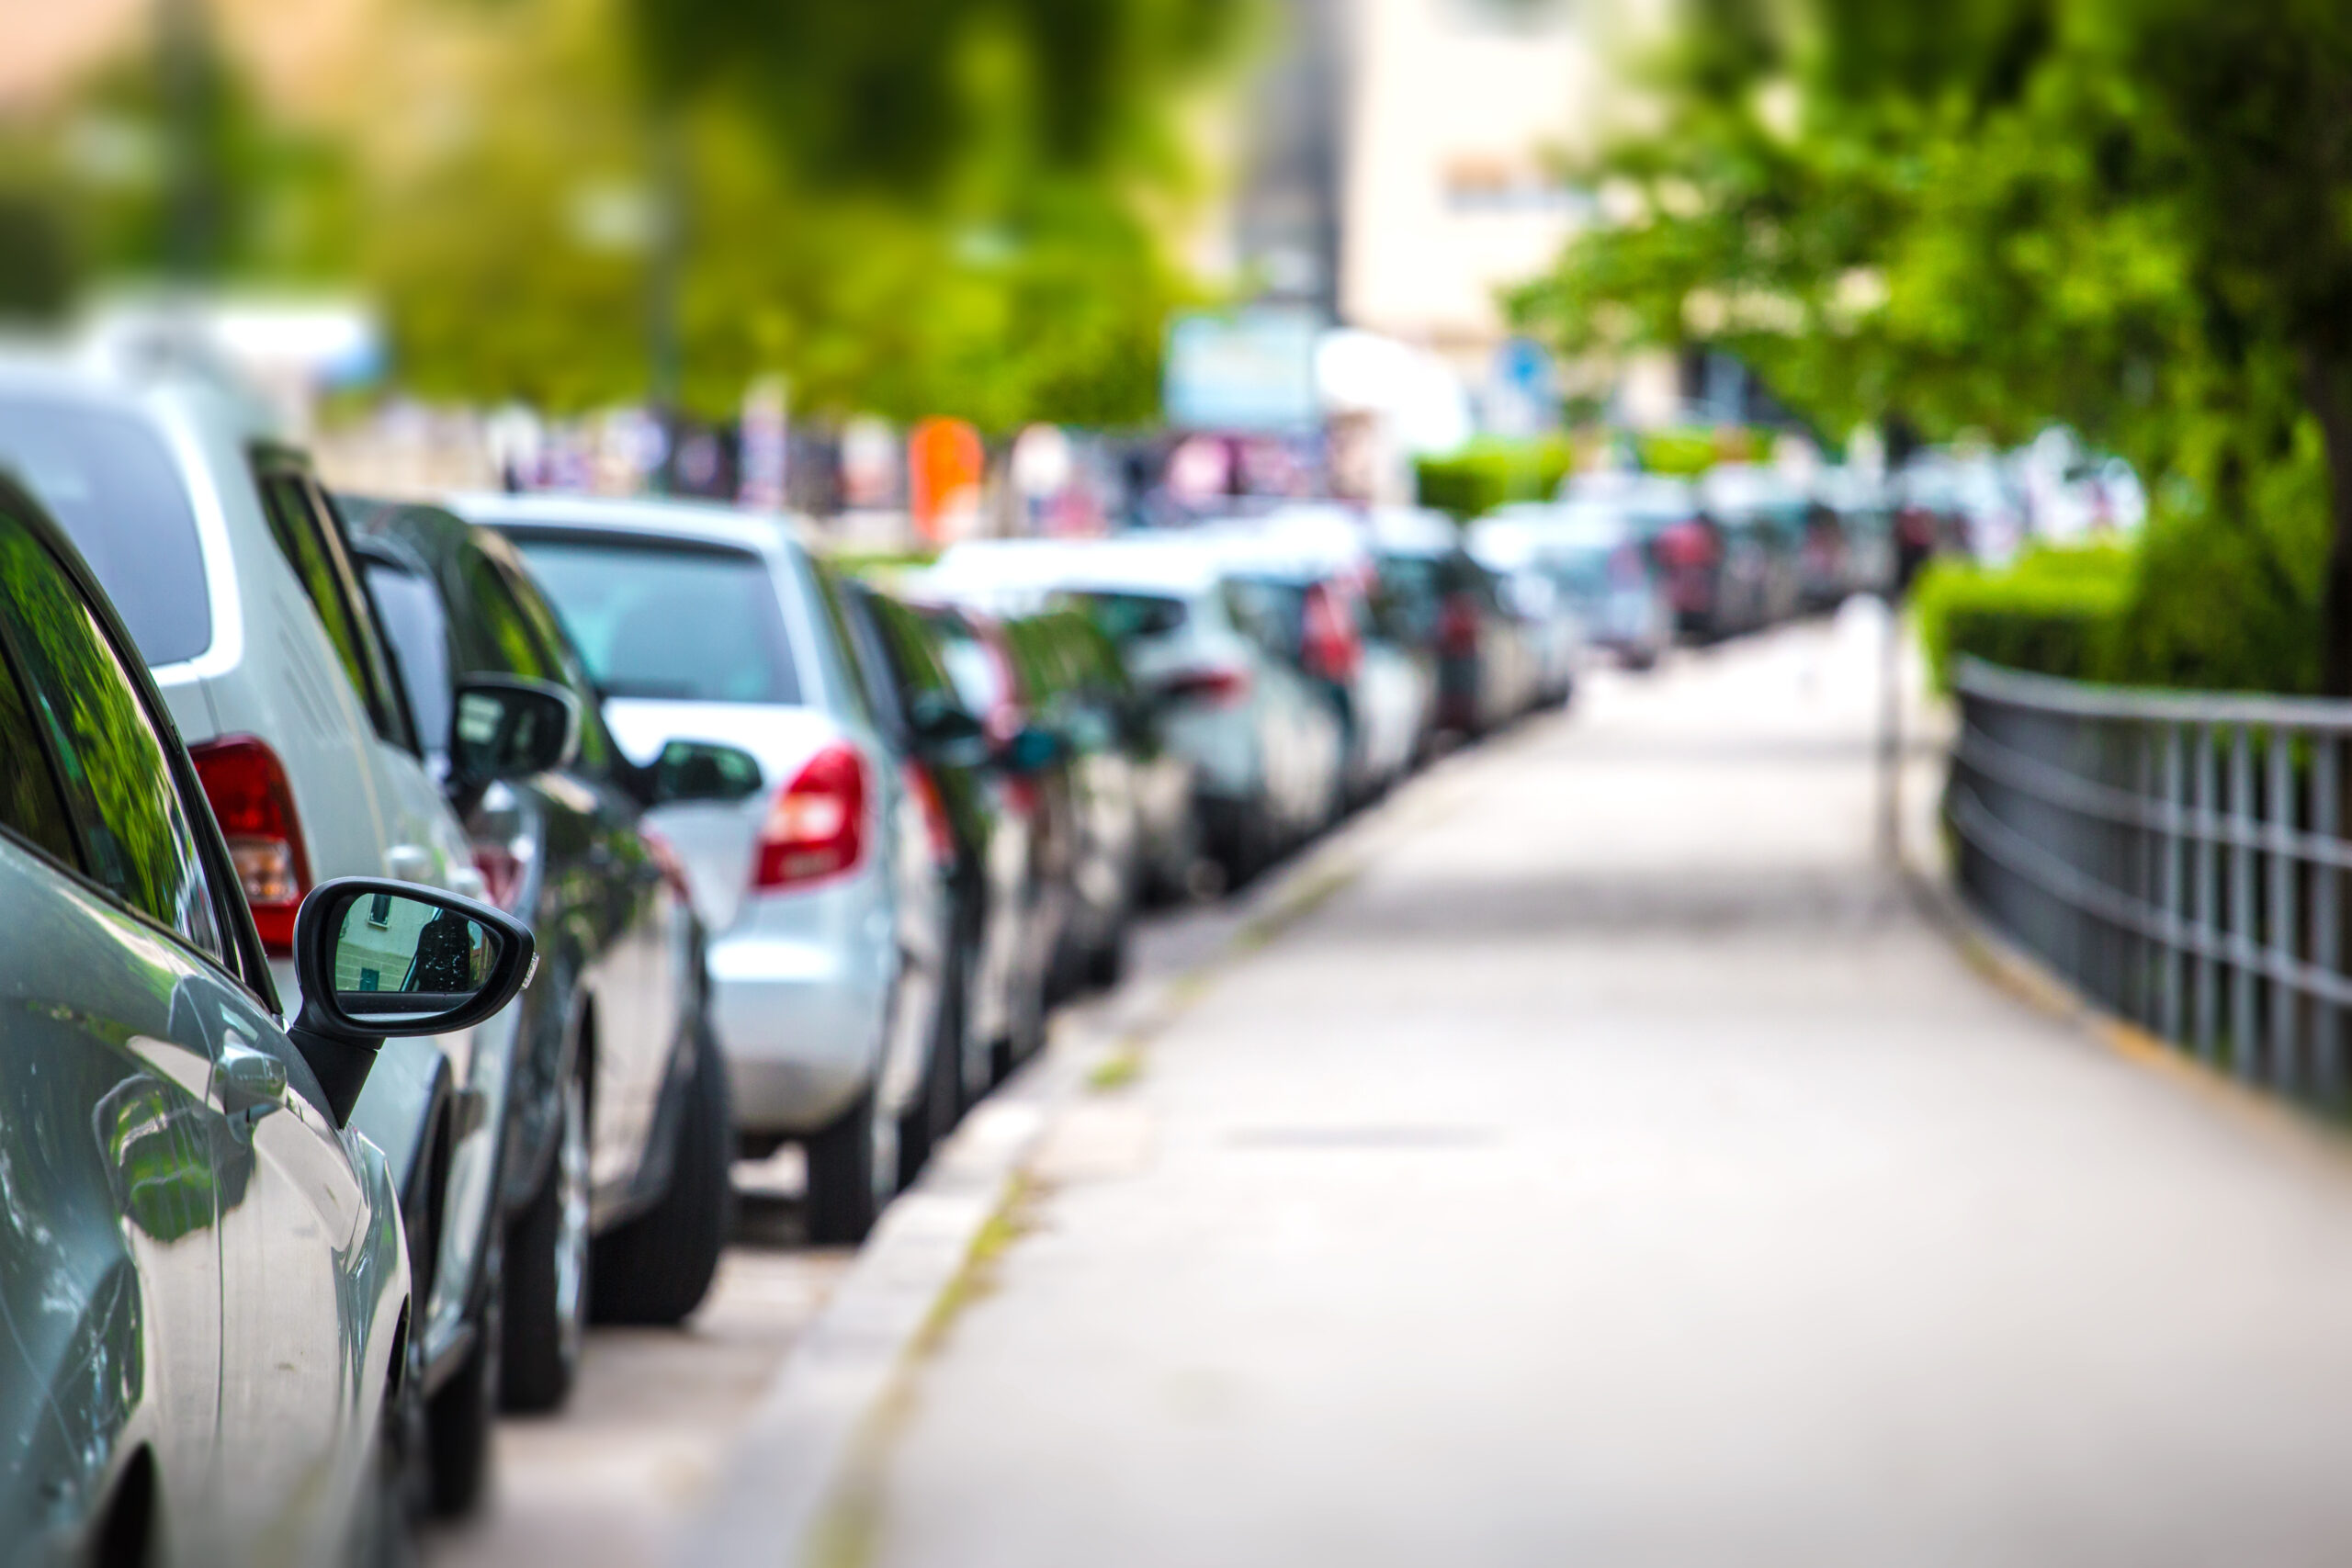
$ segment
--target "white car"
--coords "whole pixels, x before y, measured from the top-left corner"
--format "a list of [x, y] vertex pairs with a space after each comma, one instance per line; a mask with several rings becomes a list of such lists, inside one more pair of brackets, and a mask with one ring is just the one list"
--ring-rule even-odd
[[1203, 840], [1234, 882], [1244, 881], [1281, 851], [1320, 828], [1335, 812], [1343, 784], [1344, 740], [1335, 716], [1282, 649], [1280, 630], [1258, 615], [1216, 552], [1181, 536], [1092, 541], [978, 541], [956, 546], [917, 581], [918, 591], [998, 613], [1024, 613], [1058, 595], [1091, 604], [1120, 629], [1121, 654], [1134, 681], [1163, 705], [1166, 742], [1191, 759]]
[[[349, 874], [389, 877], [479, 897], [483, 886], [460, 825], [420, 761], [420, 749], [330, 505], [300, 454], [277, 442], [268, 415], [213, 375], [191, 367], [121, 371], [29, 358], [0, 363], [0, 458], [51, 512], [106, 589], [151, 668], [225, 836], [281, 998], [300, 1008], [292, 945], [296, 909], [311, 886]], [[353, 1113], [353, 1124], [385, 1152], [401, 1193], [420, 1306], [410, 1351], [435, 1445], [484, 1463], [495, 1393], [495, 1166], [513, 1012], [458, 1034], [395, 1040], [384, 1048]], [[447, 1496], [479, 1490], [479, 1474], [448, 1479]], [[259, 1387], [224, 1391], [224, 1398], [267, 1399]]]
[[605, 697], [604, 716], [620, 748], [643, 765], [677, 739], [709, 739], [741, 748], [758, 761], [760, 785], [741, 800], [663, 806], [645, 818], [677, 852], [706, 932], [711, 1019], [727, 1062], [737, 1132], [752, 1153], [797, 1140], [807, 1150], [809, 1233], [822, 1243], [861, 1240], [899, 1185], [900, 1136], [924, 1115], [934, 1054], [957, 1050], [948, 994], [953, 837], [938, 799], [876, 721], [838, 589], [786, 524], [715, 506], [537, 494], [455, 498], [452, 510], [503, 535], [518, 548]]

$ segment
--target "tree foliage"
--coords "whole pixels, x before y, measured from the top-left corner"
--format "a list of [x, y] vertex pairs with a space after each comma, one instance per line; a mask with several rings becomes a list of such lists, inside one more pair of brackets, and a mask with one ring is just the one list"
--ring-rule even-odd
[[2329, 644], [2317, 678], [2333, 692], [2352, 689], [2352, 11], [2324, 0], [1976, 0], [1930, 9], [1864, 0], [1690, 0], [1672, 44], [1648, 69], [1663, 121], [1611, 149], [1592, 174], [1627, 220], [1589, 232], [1513, 303], [1521, 318], [1577, 353], [1707, 342], [1738, 352], [1792, 404], [1830, 429], [1898, 415], [1935, 437], [1972, 428], [2007, 440], [2059, 419], [2131, 457], [2158, 482], [2159, 529], [2237, 529], [2290, 613], [2326, 601]]

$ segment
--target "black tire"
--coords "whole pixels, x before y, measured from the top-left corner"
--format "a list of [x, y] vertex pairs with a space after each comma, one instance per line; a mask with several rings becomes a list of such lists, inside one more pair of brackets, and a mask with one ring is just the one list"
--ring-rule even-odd
[[812, 1243], [827, 1246], [856, 1245], [865, 1239], [880, 1213], [897, 1170], [896, 1152], [883, 1145], [896, 1141], [892, 1120], [876, 1112], [877, 1089], [871, 1084], [833, 1124], [806, 1140], [808, 1227]]
[[576, 1379], [589, 1298], [586, 1203], [587, 1110], [584, 1083], [577, 1068], [567, 1083], [558, 1138], [540, 1187], [508, 1234], [500, 1385], [503, 1404], [509, 1410], [537, 1413], [557, 1409], [567, 1400]]
[[958, 951], [943, 979], [942, 993], [933, 1025], [922, 1090], [899, 1122], [898, 1186], [902, 1190], [913, 1184], [939, 1144], [953, 1131], [959, 1109], [966, 1007], [967, 943], [958, 942]]
[[1098, 990], [1108, 990], [1117, 986], [1124, 977], [1127, 968], [1130, 929], [1129, 922], [1122, 919], [1106, 937], [1087, 957], [1086, 978], [1090, 987]]
[[733, 1220], [734, 1195], [731, 1183], [732, 1126], [725, 1065], [707, 1026], [698, 1025], [695, 1032], [693, 1070], [668, 1189], [654, 1206], [596, 1239], [592, 1254], [594, 1311], [601, 1321], [667, 1325], [683, 1322], [707, 1296]]
[[419, 1562], [418, 1518], [424, 1501], [424, 1463], [419, 1450], [424, 1441], [423, 1403], [417, 1394], [416, 1356], [409, 1342], [413, 1321], [404, 1321], [385, 1390], [371, 1469], [353, 1516], [345, 1556], [354, 1568], [413, 1568]]
[[493, 1433], [500, 1395], [500, 1367], [503, 1318], [503, 1263], [493, 1258], [480, 1314], [475, 1342], [461, 1367], [426, 1401], [425, 1424], [428, 1446], [430, 1506], [436, 1515], [449, 1518], [465, 1517], [475, 1509], [488, 1492], [492, 1470]]

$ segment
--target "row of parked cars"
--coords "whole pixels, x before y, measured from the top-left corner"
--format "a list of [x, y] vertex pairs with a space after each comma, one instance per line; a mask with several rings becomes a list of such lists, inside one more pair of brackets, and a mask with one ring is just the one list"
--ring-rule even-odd
[[563, 1404], [592, 1320], [677, 1323], [704, 1299], [729, 1230], [734, 1158], [800, 1145], [814, 1240], [856, 1242], [968, 1106], [1042, 1044], [1056, 1003], [1119, 976], [1138, 908], [1238, 885], [1428, 757], [1442, 730], [1476, 734], [1568, 695], [1588, 651], [1587, 610], [1541, 559], [1476, 549], [1436, 516], [1304, 510], [1143, 540], [975, 543], [885, 582], [836, 570], [790, 523], [712, 507], [550, 496], [448, 496], [433, 504], [331, 493], [259, 407], [187, 344], [161, 339], [77, 359], [17, 355], [0, 368], [0, 1009], [7, 1010], [0, 1294], [18, 1353], [0, 1360], [0, 1536], [53, 1561], [376, 1561], [397, 1557], [414, 1517], [470, 1508], [486, 1488], [495, 1413]]

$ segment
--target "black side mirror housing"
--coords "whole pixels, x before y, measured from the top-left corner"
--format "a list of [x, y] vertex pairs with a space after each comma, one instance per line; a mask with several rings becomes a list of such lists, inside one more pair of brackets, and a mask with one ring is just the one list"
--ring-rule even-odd
[[646, 804], [650, 807], [695, 802], [730, 802], [749, 797], [762, 788], [763, 773], [756, 757], [742, 749], [716, 742], [673, 739], [647, 771]]
[[915, 693], [908, 704], [908, 721], [913, 735], [918, 741], [933, 747], [953, 747], [983, 738], [983, 724], [944, 694], [934, 690]]
[[318, 1079], [336, 1127], [345, 1126], [385, 1038], [445, 1033], [468, 1027], [493, 1016], [528, 984], [537, 966], [534, 939], [527, 926], [500, 909], [443, 890], [382, 878], [347, 876], [313, 887], [297, 912], [293, 946], [302, 1004], [287, 1032]]
[[1031, 774], [1048, 769], [1067, 756], [1068, 748], [1063, 737], [1055, 731], [1034, 724], [1022, 728], [1005, 743], [999, 756], [1000, 764], [1008, 772], [1016, 774]]
[[582, 720], [581, 706], [572, 692], [553, 683], [521, 677], [475, 675], [455, 683], [447, 751], [453, 788], [476, 787], [503, 779], [519, 778], [568, 765], [579, 753]]

